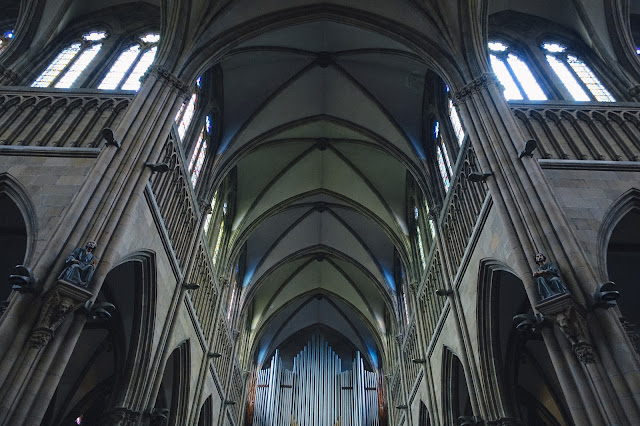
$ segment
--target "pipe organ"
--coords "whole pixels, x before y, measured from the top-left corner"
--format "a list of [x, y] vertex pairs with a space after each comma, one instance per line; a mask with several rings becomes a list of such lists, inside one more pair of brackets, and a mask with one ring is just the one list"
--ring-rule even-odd
[[377, 373], [365, 370], [360, 353], [357, 352], [351, 370], [342, 371], [342, 362], [322, 336], [315, 335], [302, 351], [293, 359], [293, 370], [284, 370], [277, 349], [269, 368], [258, 372], [257, 376], [253, 418], [253, 426], [336, 426], [379, 426], [379, 416], [377, 384]]

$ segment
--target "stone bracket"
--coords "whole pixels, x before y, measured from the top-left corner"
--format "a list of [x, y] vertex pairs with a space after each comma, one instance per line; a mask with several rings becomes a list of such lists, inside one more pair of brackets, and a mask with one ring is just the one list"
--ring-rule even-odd
[[580, 305], [575, 300], [568, 292], [561, 295], [547, 299], [537, 304], [535, 308], [562, 331], [563, 334], [572, 346], [572, 349], [577, 358], [584, 364], [595, 363], [595, 352], [590, 340], [587, 326], [586, 317], [587, 311]]
[[66, 316], [82, 306], [92, 297], [92, 293], [82, 288], [63, 280], [58, 280], [53, 288], [43, 295], [44, 302], [37, 322], [30, 336], [29, 341], [32, 347], [39, 349], [47, 345], [54, 335], [55, 331], [61, 323], [65, 320]]

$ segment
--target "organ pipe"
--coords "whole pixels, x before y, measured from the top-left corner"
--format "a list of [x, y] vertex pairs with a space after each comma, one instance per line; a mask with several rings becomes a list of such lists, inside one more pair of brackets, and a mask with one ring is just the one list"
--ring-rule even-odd
[[279, 353], [277, 349], [268, 369], [261, 370], [257, 374], [253, 420], [254, 426], [380, 426], [378, 386], [379, 382], [377, 373], [365, 370], [362, 356], [357, 352], [350, 370], [342, 371], [342, 361], [321, 335], [314, 335], [300, 353], [294, 357], [292, 370], [283, 369]]

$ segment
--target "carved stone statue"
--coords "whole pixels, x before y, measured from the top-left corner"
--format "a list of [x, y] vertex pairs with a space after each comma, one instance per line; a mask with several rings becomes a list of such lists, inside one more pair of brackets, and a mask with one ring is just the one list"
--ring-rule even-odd
[[63, 280], [82, 287], [87, 287], [93, 275], [97, 263], [97, 259], [92, 253], [97, 245], [95, 241], [88, 241], [84, 248], [77, 247], [65, 261], [65, 268], [59, 276], [58, 279]]
[[538, 292], [542, 301], [543, 300], [562, 294], [569, 293], [563, 282], [561, 281], [557, 267], [553, 262], [547, 261], [545, 256], [541, 252], [535, 255], [535, 261], [538, 265], [538, 269], [533, 273], [533, 277], [537, 279]]

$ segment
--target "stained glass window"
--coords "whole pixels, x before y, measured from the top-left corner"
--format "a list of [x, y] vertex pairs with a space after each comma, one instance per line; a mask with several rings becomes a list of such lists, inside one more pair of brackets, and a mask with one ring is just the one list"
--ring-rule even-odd
[[437, 158], [440, 172], [444, 187], [445, 187], [445, 191], [449, 191], [450, 185], [449, 176], [447, 170], [440, 145], [437, 148]]
[[457, 140], [460, 146], [465, 139], [465, 134], [457, 109], [453, 103], [451, 99], [448, 100], [449, 112], [450, 120]]
[[210, 205], [211, 209], [211, 213], [208, 214], [205, 220], [204, 227], [204, 231], [206, 235], [207, 233], [208, 235], [211, 222], [212, 216], [215, 212], [216, 205], [217, 191], [214, 194], [213, 198]]
[[596, 100], [602, 102], [615, 102], [614, 98], [606, 88], [602, 84], [586, 63], [573, 54], [569, 54], [566, 47], [558, 43], [550, 42], [544, 42], [542, 48], [547, 52], [546, 57], [549, 64], [571, 95], [576, 101], [585, 101]]
[[122, 90], [131, 90], [136, 91], [140, 88], [141, 84], [140, 79], [146, 72], [149, 67], [153, 62], [157, 51], [157, 46], [155, 46], [145, 52], [140, 59], [129, 76], [125, 82], [122, 86]]
[[230, 321], [233, 310], [235, 302], [236, 296], [237, 287], [236, 282], [234, 282], [233, 287], [233, 288], [229, 304], [228, 313], [228, 318], [226, 318]]
[[416, 228], [417, 232], [418, 245], [420, 258], [423, 269], [426, 268], [426, 263], [424, 250], [420, 228], [419, 224]]
[[406, 284], [402, 295], [403, 303], [404, 303], [405, 317], [406, 323], [409, 324], [410, 320], [410, 313], [408, 300], [406, 288]]
[[3, 32], [0, 36], [0, 52], [5, 48], [11, 39], [12, 39], [14, 34], [13, 30]]
[[192, 156], [189, 164], [189, 168], [191, 175], [191, 179], [192, 187], [196, 185], [204, 160], [206, 156], [207, 148], [207, 142], [204, 137], [204, 126], [201, 131]]
[[139, 37], [139, 43], [131, 46], [120, 54], [118, 58], [97, 88], [107, 90], [117, 89], [138, 91], [141, 85], [140, 79], [146, 72], [154, 60], [157, 49], [157, 44], [160, 38], [159, 34], [149, 33]]
[[[435, 225], [433, 219], [429, 218], [429, 221], [428, 219], [431, 235], [432, 239], [435, 238]], [[425, 200], [425, 209], [427, 216], [429, 216], [430, 210], [428, 203]]]
[[498, 41], [489, 41], [488, 46], [490, 53], [489, 57], [492, 68], [498, 79], [504, 88], [503, 94], [507, 100], [521, 100], [525, 99], [532, 100], [547, 100], [547, 97], [533, 75], [529, 67], [518, 55], [511, 51], [510, 47], [505, 43]]
[[98, 87], [98, 89], [109, 90], [116, 89], [125, 75], [127, 73], [138, 56], [140, 51], [140, 45], [137, 44], [130, 47], [120, 54], [118, 58], [107, 74]]
[[638, 47], [636, 46], [635, 50], [637, 55], [640, 55], [640, 47]]
[[214, 249], [212, 260], [214, 265], [216, 264], [217, 257], [219, 253], [222, 240], [223, 237], [225, 224], [223, 219], [220, 225], [220, 226]]
[[176, 117], [176, 121], [178, 124], [178, 133], [182, 141], [190, 124], [194, 114], [197, 100], [197, 94], [193, 93], [191, 97], [187, 103], [182, 106]]
[[61, 51], [50, 64], [31, 85], [31, 87], [50, 87], [54, 82], [56, 88], [70, 88], [76, 80], [98, 54], [102, 46], [99, 42], [108, 36], [104, 31], [92, 31], [82, 36], [82, 41], [73, 43]]
[[442, 144], [442, 152], [450, 175], [453, 175], [453, 172], [449, 157], [446, 146], [445, 144]]
[[436, 121], [434, 127], [434, 135], [435, 139], [438, 139], [439, 135], [440, 128], [439, 128], [440, 126], [438, 121]]

